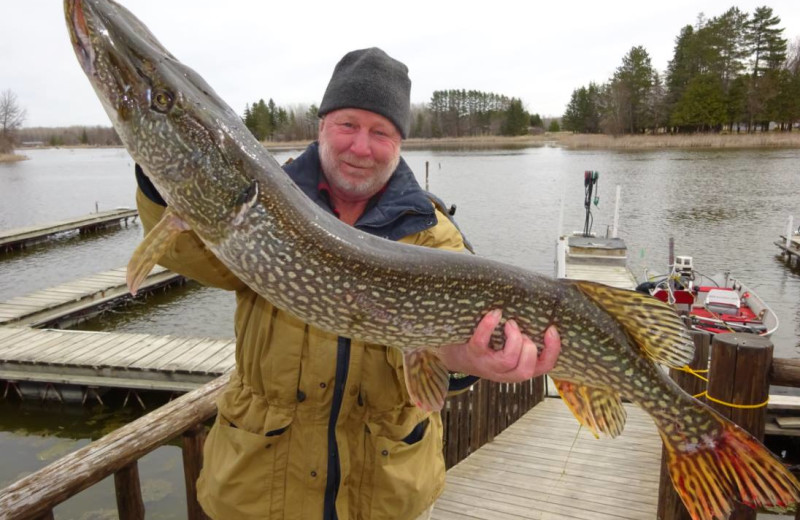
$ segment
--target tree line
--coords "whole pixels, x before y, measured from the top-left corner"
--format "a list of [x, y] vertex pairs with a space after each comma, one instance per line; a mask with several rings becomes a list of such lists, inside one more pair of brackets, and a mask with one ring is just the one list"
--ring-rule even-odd
[[645, 47], [635, 46], [622, 58], [622, 63], [607, 82], [602, 84], [592, 83], [574, 90], [562, 120], [564, 130], [583, 133], [631, 134], [668, 132], [672, 133], [766, 131], [772, 126], [789, 132], [800, 119], [800, 49], [797, 41], [791, 47], [782, 35], [781, 20], [770, 7], [756, 8], [752, 15], [733, 7], [720, 15], [707, 20], [701, 13], [696, 24], [683, 27], [675, 41], [674, 53], [664, 73], [659, 73], [653, 66]]
[[[540, 116], [528, 112], [520, 99], [494, 93], [463, 89], [434, 91], [429, 103], [412, 105], [412, 123], [409, 137], [429, 138], [502, 135], [525, 135], [532, 128], [544, 129], [545, 124]], [[314, 105], [307, 106], [299, 105], [293, 108], [279, 107], [271, 97], [267, 103], [262, 99], [246, 106], [242, 118], [245, 124], [259, 141], [311, 140], [317, 138], [318, 120], [318, 107]], [[550, 121], [549, 129], [558, 131], [558, 121]]]

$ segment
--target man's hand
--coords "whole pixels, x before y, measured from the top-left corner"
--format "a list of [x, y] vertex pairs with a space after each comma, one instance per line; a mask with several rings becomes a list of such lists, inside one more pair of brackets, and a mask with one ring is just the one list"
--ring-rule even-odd
[[553, 324], [545, 331], [542, 351], [539, 355], [537, 347], [529, 337], [522, 334], [514, 320], [509, 320], [505, 323], [504, 330], [506, 340], [502, 350], [493, 350], [490, 344], [491, 335], [500, 322], [502, 311], [495, 310], [486, 314], [478, 324], [471, 339], [465, 344], [444, 345], [438, 349], [439, 356], [450, 371], [472, 375], [498, 382], [521, 382], [541, 375], [552, 369], [555, 364], [561, 348], [560, 335]]

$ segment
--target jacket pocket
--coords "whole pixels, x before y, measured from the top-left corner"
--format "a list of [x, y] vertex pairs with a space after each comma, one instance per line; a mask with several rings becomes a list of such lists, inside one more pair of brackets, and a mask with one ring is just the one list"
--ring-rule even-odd
[[[445, 473], [444, 462], [442, 454], [442, 435], [441, 420], [439, 414], [434, 414], [415, 425], [410, 432], [398, 439], [378, 434], [368, 434], [367, 447], [371, 452], [366, 459], [372, 461], [372, 488], [369, 520], [395, 519], [399, 520], [414, 519], [435, 501], [443, 489]], [[385, 432], [388, 430], [377, 425], [368, 425], [371, 432]]]
[[290, 429], [290, 424], [263, 434], [256, 434], [242, 429], [218, 415], [217, 420], [206, 441], [204, 456], [204, 466], [198, 484], [200, 501], [206, 511], [215, 518], [262, 519], [271, 518], [271, 511], [282, 509]]

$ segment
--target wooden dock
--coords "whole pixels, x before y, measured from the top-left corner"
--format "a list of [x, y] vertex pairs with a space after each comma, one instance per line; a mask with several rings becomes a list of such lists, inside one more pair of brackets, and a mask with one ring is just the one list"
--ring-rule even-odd
[[594, 281], [615, 287], [632, 290], [636, 288], [637, 283], [635, 278], [627, 266], [627, 249], [624, 241], [618, 238], [608, 238], [586, 237], [578, 235], [566, 235], [559, 237], [556, 252], [556, 277], [565, 279]]
[[787, 241], [786, 235], [780, 235], [780, 240], [773, 243], [781, 250], [781, 254], [785, 256], [787, 261], [793, 265], [800, 262], [800, 235], [793, 234], [790, 240]]
[[83, 232], [127, 224], [128, 220], [133, 220], [139, 215], [136, 209], [120, 208], [114, 210], [104, 211], [42, 225], [0, 231], [0, 251], [8, 251], [25, 247], [45, 240], [57, 234], [74, 231]]
[[235, 340], [192, 338], [143, 334], [73, 331], [6, 327], [0, 327], [0, 379], [16, 383], [24, 381], [92, 387], [111, 387], [185, 392], [192, 390], [231, 370], [234, 365]]
[[[93, 275], [51, 288], [38, 291], [0, 303], [0, 326], [27, 326], [31, 327], [68, 326], [84, 320], [100, 312], [106, 307], [131, 298], [125, 282], [125, 268], [121, 267]], [[157, 265], [140, 287], [139, 294], [143, 294], [172, 284], [185, 282], [185, 277]]]
[[436, 520], [476, 519], [495, 520], [535, 519], [540, 520], [651, 520], [656, 518], [661, 458], [661, 441], [653, 421], [638, 407], [626, 403], [627, 421], [623, 434], [615, 439], [595, 439], [589, 430], [582, 427], [559, 398], [546, 398], [494, 439], [448, 471], [445, 492], [436, 503], [432, 518]]

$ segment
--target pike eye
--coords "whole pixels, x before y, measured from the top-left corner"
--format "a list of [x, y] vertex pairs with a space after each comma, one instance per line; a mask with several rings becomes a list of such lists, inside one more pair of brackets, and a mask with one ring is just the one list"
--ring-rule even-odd
[[159, 112], [166, 113], [172, 106], [174, 99], [173, 95], [169, 91], [159, 89], [154, 91], [151, 105], [153, 109]]

